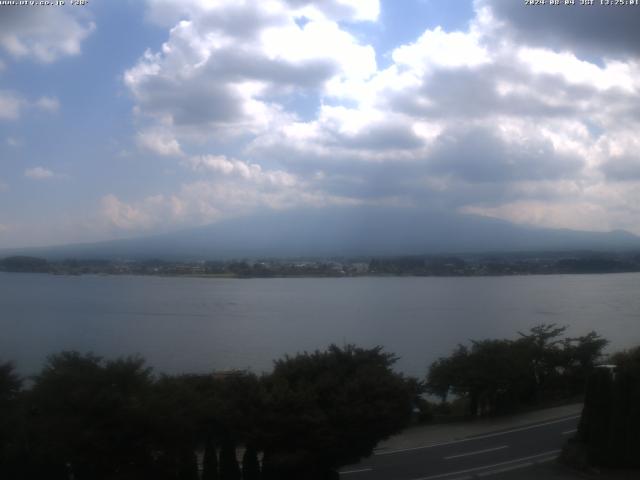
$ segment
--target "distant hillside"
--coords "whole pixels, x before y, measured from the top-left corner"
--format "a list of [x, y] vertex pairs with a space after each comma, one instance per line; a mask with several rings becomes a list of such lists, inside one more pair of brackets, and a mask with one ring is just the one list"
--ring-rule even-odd
[[357, 208], [315, 209], [267, 213], [228, 220], [207, 226], [183, 230], [172, 233], [131, 239], [33, 249], [15, 249], [0, 251], [0, 256], [26, 254], [55, 258], [71, 257], [80, 258], [118, 258], [215, 259], [273, 257], [311, 257], [408, 255], [419, 254], [587, 250], [619, 250], [640, 249], [640, 238], [625, 231], [593, 232], [526, 227], [495, 219], [469, 215], [456, 215], [395, 208]]

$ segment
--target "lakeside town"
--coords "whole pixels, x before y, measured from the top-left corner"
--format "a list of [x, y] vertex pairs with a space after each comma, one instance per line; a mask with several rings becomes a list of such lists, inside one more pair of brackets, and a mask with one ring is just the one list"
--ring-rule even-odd
[[459, 255], [427, 255], [363, 258], [295, 259], [190, 260], [138, 259], [73, 259], [49, 260], [44, 258], [27, 256], [13, 256], [0, 259], [0, 272], [45, 273], [59, 275], [140, 275], [224, 277], [234, 278], [307, 277], [407, 276], [483, 276], [616, 273], [640, 272], [640, 252], [578, 252], [547, 252]]

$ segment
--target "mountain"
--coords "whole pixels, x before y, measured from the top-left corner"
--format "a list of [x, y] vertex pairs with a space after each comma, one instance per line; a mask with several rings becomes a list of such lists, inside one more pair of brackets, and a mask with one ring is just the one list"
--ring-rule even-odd
[[313, 257], [406, 255], [417, 254], [508, 252], [527, 251], [610, 250], [640, 249], [640, 237], [624, 231], [592, 232], [528, 227], [486, 217], [397, 208], [345, 207], [339, 208], [270, 212], [222, 221], [214, 224], [158, 235], [88, 244], [79, 244], [44, 248], [0, 251], [0, 257], [15, 254], [39, 255], [53, 259], [69, 257], [81, 258], [128, 259], [157, 258], [181, 260], [274, 257]]

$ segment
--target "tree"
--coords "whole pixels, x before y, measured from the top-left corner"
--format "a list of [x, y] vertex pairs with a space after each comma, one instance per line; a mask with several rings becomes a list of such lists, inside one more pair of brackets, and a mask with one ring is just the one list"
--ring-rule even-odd
[[8, 257], [0, 261], [0, 270], [4, 270], [8, 272], [37, 273], [46, 273], [50, 271], [50, 266], [46, 259], [28, 256], [11, 256], [13, 257]]
[[18, 401], [22, 386], [22, 379], [16, 374], [14, 365], [9, 362], [4, 363], [0, 363], [0, 477], [10, 478], [15, 475], [20, 467], [20, 463], [19, 458], [21, 449], [20, 414]]
[[90, 354], [82, 355], [76, 352], [64, 352], [50, 357], [26, 398], [29, 413], [31, 457], [35, 469], [34, 476], [41, 470], [49, 478], [66, 478], [70, 470], [78, 480], [110, 478], [116, 475], [133, 475], [145, 479], [143, 472], [147, 472], [152, 459], [152, 452], [149, 448], [148, 425], [145, 409], [146, 399], [151, 383], [151, 371], [140, 358], [129, 358], [108, 362]]
[[9, 402], [15, 400], [21, 389], [22, 385], [22, 380], [15, 372], [15, 367], [13, 363], [9, 362], [0, 363], [0, 404], [5, 405]]
[[219, 480], [218, 468], [218, 464], [217, 449], [215, 444], [210, 438], [205, 444], [203, 459], [203, 463], [202, 480]]
[[456, 393], [467, 394], [467, 374], [469, 370], [469, 349], [463, 345], [459, 345], [449, 357], [441, 357], [431, 364], [427, 377], [426, 386], [429, 393], [439, 396], [444, 403], [447, 399], [449, 394], [456, 390]]
[[563, 341], [560, 337], [567, 330], [567, 326], [559, 327], [555, 324], [540, 324], [530, 329], [529, 333], [518, 332], [521, 337], [520, 341], [523, 347], [528, 350], [529, 360], [533, 382], [536, 402], [540, 402], [543, 397], [545, 389], [551, 387], [550, 383], [557, 379], [558, 375], [557, 367], [562, 365], [563, 353], [561, 347]]
[[459, 345], [449, 357], [441, 357], [431, 365], [427, 377], [427, 390], [445, 401], [449, 392], [462, 397], [468, 401], [470, 415], [501, 413], [511, 411], [523, 404], [559, 399], [583, 393], [586, 379], [608, 342], [594, 332], [575, 338], [561, 338], [567, 328], [544, 324], [533, 327], [528, 333], [519, 333], [520, 337], [516, 340], [493, 340], [471, 341], [471, 346]]
[[640, 468], [640, 347], [614, 355], [611, 360], [615, 366], [614, 370], [608, 367], [596, 368], [589, 378], [584, 407], [578, 430], [578, 439], [586, 450], [588, 461], [593, 465], [602, 466]]
[[240, 469], [236, 455], [236, 446], [234, 442], [226, 439], [222, 444], [220, 454], [220, 480], [240, 480], [241, 476]]
[[392, 354], [384, 353], [381, 347], [363, 349], [350, 345], [341, 348], [332, 344], [327, 351], [301, 354], [276, 361], [273, 373], [264, 379], [266, 402], [260, 445], [264, 451], [263, 466], [263, 478], [300, 479], [330, 478], [337, 467], [355, 462], [371, 453], [378, 442], [406, 426], [411, 417], [413, 392], [404, 378], [390, 369], [396, 359]]
[[215, 381], [210, 375], [182, 375], [174, 376], [162, 375], [152, 386], [151, 393], [146, 404], [147, 414], [150, 420], [150, 446], [157, 455], [156, 469], [163, 478], [176, 479], [191, 476], [192, 455], [200, 444], [204, 444], [206, 439], [212, 438], [211, 417], [209, 413], [215, 394]]
[[520, 402], [526, 389], [527, 364], [525, 356], [518, 343], [506, 340], [471, 341], [471, 349], [460, 344], [450, 357], [441, 358], [431, 365], [427, 378], [427, 390], [431, 393], [439, 395], [444, 401], [449, 392], [469, 399], [469, 415], [475, 416], [481, 413], [499, 413], [513, 410]]
[[243, 480], [260, 480], [260, 468], [257, 455], [257, 451], [255, 447], [251, 445], [247, 445], [245, 451], [243, 455], [242, 464], [242, 476]]
[[588, 376], [593, 370], [597, 362], [602, 356], [603, 350], [609, 342], [594, 331], [592, 331], [583, 336], [565, 339], [563, 343], [564, 351], [564, 361], [562, 366], [565, 370], [564, 378], [566, 381], [566, 387], [569, 395], [585, 393], [584, 391]]

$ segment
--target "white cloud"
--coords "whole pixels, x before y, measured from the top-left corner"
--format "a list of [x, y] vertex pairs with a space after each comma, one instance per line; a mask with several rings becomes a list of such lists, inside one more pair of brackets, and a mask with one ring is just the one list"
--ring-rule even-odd
[[0, 45], [7, 53], [16, 58], [31, 58], [40, 62], [49, 63], [54, 61], [63, 56], [76, 55], [80, 53], [82, 42], [95, 28], [95, 23], [81, 20], [79, 15], [71, 13], [72, 9], [56, 8], [35, 8], [4, 8], [0, 20]]
[[115, 195], [109, 194], [102, 198], [102, 211], [107, 220], [118, 228], [126, 230], [133, 229], [147, 229], [153, 225], [153, 218], [146, 210], [150, 210], [162, 203], [164, 200], [161, 196], [151, 197], [144, 200], [140, 206], [135, 207], [122, 202]]
[[281, 170], [264, 170], [260, 165], [249, 163], [234, 159], [229, 159], [224, 156], [218, 156], [206, 155], [208, 156], [193, 157], [187, 162], [195, 171], [208, 171], [220, 173], [224, 175], [233, 176], [253, 183], [264, 184], [283, 187], [293, 187], [299, 182], [294, 175]]
[[43, 96], [37, 100], [34, 104], [35, 107], [44, 111], [49, 112], [57, 112], [60, 107], [60, 103], [58, 99], [54, 97]]
[[177, 226], [199, 225], [214, 222], [266, 208], [280, 210], [306, 206], [320, 207], [332, 205], [357, 205], [365, 202], [347, 196], [323, 192], [314, 179], [303, 179], [283, 170], [268, 169], [254, 163], [222, 156], [202, 155], [183, 160], [182, 164], [201, 174], [203, 179], [182, 184], [177, 191], [169, 194], [152, 195], [138, 200], [125, 201], [110, 193], [102, 199], [102, 215], [109, 226], [128, 231], [139, 231], [175, 228]]
[[137, 142], [139, 146], [152, 152], [165, 156], [179, 156], [183, 155], [179, 142], [168, 133], [159, 131], [147, 131], [143, 132], [139, 132], [137, 136]]
[[563, 52], [559, 53], [549, 49], [524, 47], [518, 52], [518, 59], [524, 63], [533, 73], [558, 75], [571, 84], [580, 84], [600, 90], [605, 90], [613, 88], [619, 88], [630, 93], [638, 92], [640, 85], [639, 75], [640, 71], [637, 64], [629, 62], [613, 61], [606, 61], [604, 67], [600, 67], [592, 63], [579, 59], [571, 52]]
[[358, 205], [367, 203], [360, 200], [344, 196], [328, 194], [318, 190], [293, 187], [273, 188], [267, 185], [257, 185], [237, 180], [224, 182], [202, 180], [182, 185], [178, 192], [168, 195], [156, 195], [147, 197], [141, 200], [128, 203], [121, 200], [112, 193], [102, 198], [102, 213], [108, 224], [119, 229], [133, 231], [140, 231], [156, 229], [169, 229], [177, 226], [202, 225], [250, 213], [258, 209], [266, 209], [283, 210], [300, 207], [325, 207], [335, 205]]
[[[125, 72], [123, 79], [136, 101], [136, 113], [146, 129], [170, 129], [177, 142], [198, 140], [203, 142], [214, 136], [221, 138], [262, 133], [276, 125], [289, 123], [296, 116], [281, 103], [284, 96], [322, 91], [353, 79], [362, 80], [376, 72], [375, 51], [369, 46], [363, 45], [334, 20], [345, 15], [354, 19], [374, 18], [378, 2], [329, 1], [318, 4], [304, 1], [234, 2], [191, 2], [176, 4], [167, 0], [150, 2], [151, 15], [166, 15], [170, 6], [175, 6], [189, 19], [180, 21], [171, 29], [169, 39], [158, 52], [147, 51], [137, 64]], [[307, 23], [301, 26], [295, 21], [303, 11], [309, 13]], [[316, 11], [317, 15], [312, 15], [308, 9]]]
[[479, 44], [479, 35], [473, 32], [445, 32], [440, 26], [432, 30], [426, 30], [416, 42], [396, 48], [393, 52], [392, 57], [396, 65], [409, 68], [414, 71], [422, 74], [430, 69], [435, 67], [446, 68], [474, 67], [490, 61], [490, 55], [487, 49]]
[[46, 168], [39, 166], [36, 167], [25, 169], [24, 175], [29, 178], [37, 180], [43, 180], [52, 178], [56, 176], [52, 171]]
[[476, 15], [465, 31], [446, 31], [442, 26], [426, 30], [416, 40], [392, 49], [390, 66], [380, 70], [374, 50], [350, 31], [349, 22], [379, 19], [379, 2], [279, 0], [261, 2], [149, 0], [149, 19], [172, 27], [167, 40], [158, 51], [149, 51], [122, 77], [134, 100], [139, 144], [159, 154], [181, 157], [181, 164], [203, 178], [170, 193], [127, 202], [107, 200], [112, 224], [153, 228], [164, 223], [183, 224], [213, 221], [267, 206], [271, 208], [348, 203], [380, 204], [392, 200], [404, 205], [433, 205], [546, 226], [638, 229], [640, 214], [634, 207], [640, 175], [637, 142], [631, 140], [640, 125], [640, 63], [637, 58], [605, 57], [596, 60], [565, 48], [523, 42], [493, 8], [501, 0], [477, 0]]
[[54, 97], [48, 97], [44, 96], [35, 101], [31, 102], [18, 93], [7, 90], [0, 90], [0, 120], [15, 120], [19, 119], [25, 110], [27, 111], [35, 109], [49, 113], [53, 113], [58, 110], [60, 105], [58, 99]]
[[4, 90], [0, 90], [0, 120], [14, 120], [18, 118], [24, 105], [24, 100], [16, 94], [12, 92]]

